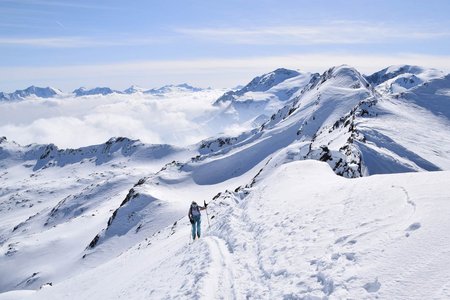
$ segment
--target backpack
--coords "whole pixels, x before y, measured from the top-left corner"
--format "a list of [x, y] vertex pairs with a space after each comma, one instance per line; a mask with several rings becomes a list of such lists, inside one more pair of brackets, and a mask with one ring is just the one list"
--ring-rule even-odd
[[195, 218], [200, 216], [201, 215], [200, 210], [198, 206], [199, 205], [193, 204], [191, 206], [191, 215]]

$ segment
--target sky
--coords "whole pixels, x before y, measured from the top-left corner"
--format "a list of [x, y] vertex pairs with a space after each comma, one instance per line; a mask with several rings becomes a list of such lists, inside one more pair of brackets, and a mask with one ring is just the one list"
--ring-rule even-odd
[[107, 1], [0, 0], [0, 91], [9, 92], [32, 85], [51, 86], [67, 91], [80, 87], [108, 86], [117, 89], [124, 89], [133, 84], [148, 88], [186, 82], [199, 87], [231, 87], [245, 84], [256, 76], [280, 67], [307, 71], [322, 72], [334, 65], [348, 64], [367, 74], [394, 64], [413, 64], [440, 69], [450, 73], [450, 0], [406, 1], [304, 0], [252, 0], [202, 1], [198, 0], [124, 1], [111, 0]]

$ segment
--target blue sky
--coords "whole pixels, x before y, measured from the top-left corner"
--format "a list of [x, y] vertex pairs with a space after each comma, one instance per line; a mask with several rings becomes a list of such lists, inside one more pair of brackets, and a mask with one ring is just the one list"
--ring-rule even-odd
[[255, 76], [279, 67], [321, 72], [331, 66], [346, 63], [365, 73], [369, 73], [392, 64], [416, 64], [450, 71], [450, 1], [392, 1], [326, 1], [322, 0], [296, 1], [266, 0], [252, 1], [195, 1], [191, 0], [175, 1], [111, 1], [0, 0], [0, 91], [10, 92], [30, 85], [53, 86], [68, 91], [80, 86], [109, 86], [120, 90], [134, 84], [146, 87], [156, 87], [165, 84], [187, 82], [197, 86], [228, 87], [245, 83]]

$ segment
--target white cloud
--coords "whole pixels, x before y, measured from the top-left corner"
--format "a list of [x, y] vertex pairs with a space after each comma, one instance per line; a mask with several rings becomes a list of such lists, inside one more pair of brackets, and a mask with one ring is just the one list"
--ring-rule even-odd
[[83, 48], [100, 47], [123, 46], [134, 46], [154, 44], [164, 42], [168, 38], [136, 37], [128, 37], [103, 39], [77, 36], [71, 36], [69, 37], [24, 37], [18, 38], [16, 37], [0, 38], [0, 45], [9, 46], [26, 46], [33, 47], [56, 48]]
[[232, 44], [275, 45], [305, 45], [328, 44], [360, 44], [377, 43], [385, 41], [418, 40], [423, 40], [450, 36], [450, 31], [445, 28], [433, 28], [428, 30], [422, 27], [420, 28], [402, 27], [397, 24], [393, 25], [358, 22], [341, 21], [339, 22], [331, 22], [327, 24], [286, 26], [261, 27], [247, 28], [180, 28], [175, 31], [193, 38]]
[[6, 103], [1, 103], [0, 116], [0, 134], [21, 144], [38, 143], [53, 143], [61, 147], [75, 148], [89, 145], [102, 143], [114, 136], [124, 136], [135, 139], [139, 139], [147, 143], [166, 143], [178, 145], [188, 145], [215, 134], [195, 121], [198, 116], [215, 110], [211, 103], [221, 95], [223, 91], [212, 90], [197, 93], [192, 95], [184, 94], [173, 94], [169, 97], [162, 99], [158, 97], [148, 95], [122, 95], [94, 96], [77, 98], [69, 97], [59, 99], [45, 100], [31, 99], [18, 102]]

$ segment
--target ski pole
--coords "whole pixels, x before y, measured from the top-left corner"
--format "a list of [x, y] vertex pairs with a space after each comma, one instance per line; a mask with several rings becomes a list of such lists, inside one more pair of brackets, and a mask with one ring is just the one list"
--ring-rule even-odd
[[204, 204], [207, 217], [208, 223], [208, 228], [210, 228], [210, 222], [208, 213], [207, 208], [206, 200], [204, 200]]

